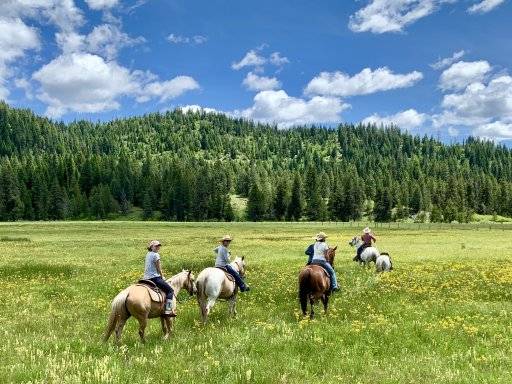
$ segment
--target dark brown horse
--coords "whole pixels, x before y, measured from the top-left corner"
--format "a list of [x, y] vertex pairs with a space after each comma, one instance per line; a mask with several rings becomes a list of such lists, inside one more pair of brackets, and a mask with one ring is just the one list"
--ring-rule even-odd
[[[329, 297], [330, 295], [330, 280], [325, 270], [319, 265], [312, 264], [304, 267], [299, 274], [299, 297], [302, 311], [304, 316], [307, 314], [307, 304], [309, 299], [311, 307], [310, 318], [314, 318], [314, 305], [319, 299], [322, 301], [324, 308], [324, 312], [327, 313]], [[336, 247], [328, 249], [325, 256], [328, 263], [333, 266], [335, 255]]]

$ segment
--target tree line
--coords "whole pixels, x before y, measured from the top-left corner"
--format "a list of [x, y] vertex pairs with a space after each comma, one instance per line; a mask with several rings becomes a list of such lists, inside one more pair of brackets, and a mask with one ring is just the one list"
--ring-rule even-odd
[[[130, 215], [137, 211], [145, 219], [189, 221], [218, 220], [357, 220], [363, 217], [380, 221], [400, 220], [412, 217], [417, 221], [468, 222], [474, 213], [512, 216], [512, 151], [504, 146], [474, 138], [458, 144], [446, 145], [431, 137], [414, 136], [395, 127], [344, 124], [334, 129], [319, 127], [296, 127], [288, 130], [213, 113], [172, 111], [104, 122], [77, 121], [67, 124], [36, 116], [29, 110], [12, 108], [0, 102], [0, 221], [29, 220], [102, 219]], [[248, 202], [243, 212], [233, 203], [235, 195]]]

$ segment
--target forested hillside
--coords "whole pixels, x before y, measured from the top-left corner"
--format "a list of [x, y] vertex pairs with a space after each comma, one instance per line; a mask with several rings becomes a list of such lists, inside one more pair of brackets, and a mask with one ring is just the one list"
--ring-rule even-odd
[[469, 221], [473, 213], [512, 215], [512, 150], [472, 138], [462, 144], [445, 145], [432, 138], [413, 136], [396, 128], [342, 125], [335, 129], [309, 127], [283, 130], [221, 115], [175, 111], [94, 124], [84, 121], [63, 124], [36, 116], [29, 110], [14, 109], [0, 102], [0, 220], [43, 220], [103, 218], [127, 215], [136, 207], [142, 208], [142, 217], [169, 220], [233, 220], [232, 195], [247, 197], [247, 220], [352, 220], [366, 216], [381, 221], [398, 220], [414, 216], [416, 220], [449, 221]]

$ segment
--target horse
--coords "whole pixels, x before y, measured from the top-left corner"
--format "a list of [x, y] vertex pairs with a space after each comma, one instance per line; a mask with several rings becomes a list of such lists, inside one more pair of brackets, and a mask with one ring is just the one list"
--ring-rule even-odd
[[[139, 335], [142, 343], [145, 343], [145, 329], [149, 318], [155, 318], [160, 317], [164, 340], [168, 339], [169, 335], [172, 330], [173, 320], [162, 315], [165, 302], [165, 296], [160, 303], [153, 301], [146, 287], [134, 284], [120, 292], [113, 300], [111, 305], [112, 309], [109, 318], [107, 327], [102, 341], [106, 342], [115, 328], [116, 338], [116, 344], [119, 344], [123, 327], [130, 316], [134, 316], [139, 321]], [[177, 295], [181, 289], [185, 288], [191, 296], [196, 292], [194, 276], [190, 270], [184, 270], [166, 280], [174, 290], [175, 300], [173, 300], [173, 313], [176, 309]]]
[[[327, 313], [330, 294], [330, 279], [327, 273], [320, 265], [311, 264], [302, 268], [299, 274], [299, 298], [302, 312], [304, 316], [306, 315], [308, 298], [311, 306], [310, 319], [313, 319], [314, 315], [314, 305], [319, 299], [322, 301], [324, 308], [324, 313]], [[325, 258], [328, 263], [333, 266], [335, 255], [336, 247], [327, 249]]]
[[[380, 254], [376, 247], [371, 246], [365, 248], [361, 253], [360, 258], [356, 255], [353, 259], [353, 261], [358, 261], [361, 266], [363, 264], [368, 267], [370, 262], [376, 262], [376, 260]], [[348, 244], [356, 248], [356, 250], [363, 245], [363, 242], [359, 236], [355, 236]]]
[[392, 270], [393, 270], [393, 263], [391, 258], [387, 252], [382, 252], [378, 258], [377, 257], [375, 265], [376, 267], [376, 271], [377, 273], [382, 272], [388, 272]]
[[[236, 304], [238, 287], [233, 280], [229, 279], [226, 272], [219, 268], [209, 267], [199, 273], [196, 283], [197, 291], [197, 300], [199, 307], [200, 314], [203, 324], [206, 324], [209, 314], [217, 299], [226, 299], [229, 303], [229, 313], [236, 316]], [[246, 263], [244, 257], [236, 257], [234, 261], [229, 265], [239, 273], [241, 277], [245, 276]]]

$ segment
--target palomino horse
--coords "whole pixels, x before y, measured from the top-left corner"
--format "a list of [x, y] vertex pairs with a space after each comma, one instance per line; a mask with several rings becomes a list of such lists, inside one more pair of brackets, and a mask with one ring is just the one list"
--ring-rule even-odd
[[[304, 316], [306, 316], [308, 299], [311, 307], [310, 318], [314, 318], [314, 305], [319, 299], [322, 301], [324, 308], [324, 312], [327, 313], [330, 291], [330, 280], [327, 273], [320, 265], [311, 264], [302, 268], [299, 274], [299, 296], [301, 308]], [[332, 267], [334, 262], [336, 247], [327, 249], [325, 259]]]
[[[379, 250], [375, 247], [371, 246], [365, 248], [362, 252], [359, 259], [356, 254], [352, 261], [358, 261], [360, 265], [363, 264], [367, 267], [371, 261], [375, 262], [380, 255]], [[355, 236], [349, 243], [349, 245], [355, 247], [356, 251], [359, 247], [363, 245], [363, 242], [359, 236]]]
[[[197, 291], [197, 299], [203, 324], [207, 322], [208, 316], [217, 299], [225, 299], [229, 301], [229, 312], [232, 316], [236, 314], [236, 304], [238, 288], [233, 280], [229, 279], [224, 271], [219, 268], [209, 267], [199, 273], [196, 283]], [[229, 265], [239, 273], [241, 277], [245, 277], [245, 264], [244, 257], [236, 257], [234, 261]]]
[[[148, 319], [160, 317], [165, 340], [167, 339], [172, 329], [172, 320], [168, 317], [162, 317], [165, 298], [160, 302], [154, 302], [151, 298], [147, 288], [139, 285], [132, 285], [119, 293], [112, 302], [112, 309], [104, 336], [104, 341], [106, 342], [115, 328], [116, 332], [116, 343], [119, 343], [123, 327], [130, 316], [134, 316], [139, 321], [139, 335], [143, 344], [145, 341], [144, 334]], [[185, 270], [167, 280], [173, 289], [175, 296], [172, 311], [176, 310], [177, 295], [181, 289], [185, 288], [191, 296], [196, 292], [193, 273], [189, 270]]]

